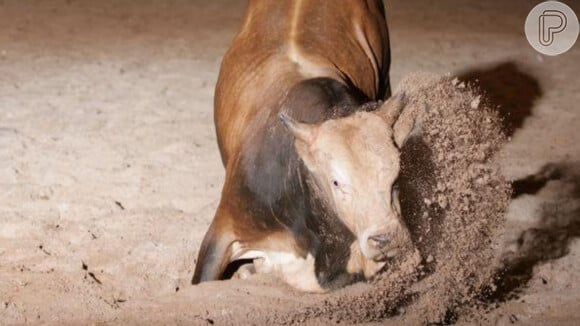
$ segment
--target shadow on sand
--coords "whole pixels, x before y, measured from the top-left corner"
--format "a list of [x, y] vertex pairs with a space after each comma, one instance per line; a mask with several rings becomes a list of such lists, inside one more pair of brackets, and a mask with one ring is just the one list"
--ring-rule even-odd
[[515, 62], [508, 61], [486, 68], [470, 70], [460, 73], [458, 78], [481, 89], [485, 96], [491, 107], [497, 107], [498, 112], [503, 122], [503, 129], [507, 136], [512, 136], [517, 129], [522, 127], [524, 120], [532, 114], [532, 109], [535, 103], [542, 95], [542, 90], [538, 81], [535, 77], [528, 73], [523, 71]]
[[515, 249], [504, 252], [501, 259], [503, 267], [497, 276], [497, 290], [489, 294], [487, 301], [496, 302], [502, 302], [517, 297], [519, 292], [528, 282], [532, 278], [534, 266], [538, 264], [563, 257], [569, 253], [569, 244], [575, 238], [580, 236], [580, 162], [548, 164], [535, 174], [514, 182], [514, 199], [524, 195], [532, 195], [537, 194], [548, 195], [548, 199], [537, 198], [543, 201], [540, 210], [540, 219], [534, 227], [522, 231], [517, 238]]
[[[542, 201], [540, 219], [534, 227], [521, 231], [516, 240], [515, 249], [503, 252], [501, 258], [502, 267], [496, 276], [496, 290], [488, 292], [485, 296], [485, 302], [502, 302], [518, 296], [518, 292], [523, 289], [532, 277], [534, 266], [547, 261], [560, 258], [568, 254], [571, 240], [580, 236], [580, 162], [548, 164], [534, 174], [513, 182], [512, 200], [525, 195], [538, 196], [538, 200]], [[491, 106], [496, 108], [503, 122], [503, 129], [507, 136], [512, 136], [516, 130], [522, 127], [526, 118], [532, 115], [532, 111], [536, 101], [541, 97], [543, 93], [538, 79], [523, 70], [515, 62], [507, 61], [488, 67], [470, 70], [459, 74], [459, 79], [480, 88]], [[557, 186], [547, 187], [551, 182], [558, 183]], [[549, 199], [539, 196], [549, 194]]]

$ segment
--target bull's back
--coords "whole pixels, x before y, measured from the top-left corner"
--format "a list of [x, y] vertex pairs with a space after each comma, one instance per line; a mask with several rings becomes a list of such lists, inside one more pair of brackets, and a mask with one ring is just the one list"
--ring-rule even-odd
[[317, 0], [250, 0], [244, 18], [242, 27], [223, 60], [215, 96], [215, 120], [219, 147], [225, 165], [246, 139], [251, 138], [252, 133], [262, 128], [272, 114], [278, 114], [280, 105], [289, 89], [302, 80], [319, 77], [333, 78], [351, 87], [370, 99], [382, 99], [388, 90], [388, 69], [389, 57], [388, 38], [383, 8], [381, 0], [361, 0], [339, 1]]

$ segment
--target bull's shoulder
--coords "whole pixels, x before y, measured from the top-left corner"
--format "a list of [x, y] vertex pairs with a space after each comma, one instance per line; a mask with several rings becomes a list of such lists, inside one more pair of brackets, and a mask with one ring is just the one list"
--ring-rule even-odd
[[358, 93], [351, 88], [335, 80], [327, 78], [316, 78], [301, 81], [290, 88], [285, 97], [273, 108], [259, 113], [257, 117], [250, 122], [241, 138], [241, 143], [235, 155], [236, 159], [228, 168], [228, 173], [235, 179], [240, 188], [239, 192], [250, 195], [249, 201], [268, 209], [288, 209], [280, 206], [299, 204], [301, 199], [309, 194], [304, 193], [306, 173], [298, 156], [294, 144], [294, 139], [279, 120], [279, 114], [283, 113], [298, 121], [309, 123], [321, 123], [329, 119], [347, 116], [355, 112], [361, 103], [365, 102], [364, 95]]

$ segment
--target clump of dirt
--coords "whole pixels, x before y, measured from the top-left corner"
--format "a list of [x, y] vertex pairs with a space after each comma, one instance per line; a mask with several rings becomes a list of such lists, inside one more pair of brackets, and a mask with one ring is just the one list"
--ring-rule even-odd
[[504, 225], [504, 215], [510, 199], [511, 189], [509, 182], [502, 176], [496, 160], [500, 149], [506, 141], [498, 114], [483, 99], [478, 90], [455, 79], [421, 74], [415, 74], [404, 79], [399, 86], [399, 92], [404, 92], [408, 101], [407, 109], [417, 110], [422, 122], [422, 132], [407, 142], [402, 151], [402, 169], [400, 179], [402, 212], [417, 249], [392, 261], [382, 274], [369, 284], [358, 284], [332, 294], [319, 304], [299, 312], [286, 321], [340, 321], [350, 323], [381, 321], [390, 318], [400, 321], [419, 323], [439, 322], [449, 323], [466, 308], [474, 305], [485, 290], [493, 287], [493, 276], [499, 263], [497, 245]]
[[[501, 175], [496, 155], [507, 140], [501, 129], [502, 123], [495, 110], [482, 97], [478, 90], [455, 79], [415, 75], [404, 80], [400, 88], [409, 93], [413, 106], [426, 108], [422, 137], [414, 142], [414, 148], [403, 154], [430, 152], [425, 163], [415, 157], [404, 157], [406, 188], [412, 190], [414, 183], [421, 186], [415, 188], [415, 196], [409, 195], [404, 206], [405, 212], [419, 250], [426, 259], [425, 266], [431, 273], [416, 286], [419, 297], [415, 304], [417, 317], [427, 321], [452, 321], [454, 313], [460, 312], [462, 308], [475, 303], [475, 299], [486, 289], [493, 288], [493, 277], [499, 264], [497, 247], [505, 219], [505, 212], [510, 201], [511, 189], [510, 183]], [[423, 199], [422, 205], [417, 205], [417, 199]], [[423, 171], [416, 165], [423, 162]]]

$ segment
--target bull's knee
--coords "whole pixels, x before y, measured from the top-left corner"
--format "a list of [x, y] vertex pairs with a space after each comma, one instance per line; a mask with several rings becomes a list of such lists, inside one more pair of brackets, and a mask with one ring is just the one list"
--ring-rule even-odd
[[200, 248], [193, 278], [192, 279], [192, 284], [196, 284], [207, 281], [212, 281], [221, 279], [227, 266], [231, 261], [232, 251], [232, 246], [235, 241], [232, 231], [224, 227], [222, 211], [219, 209], [204, 238]]

